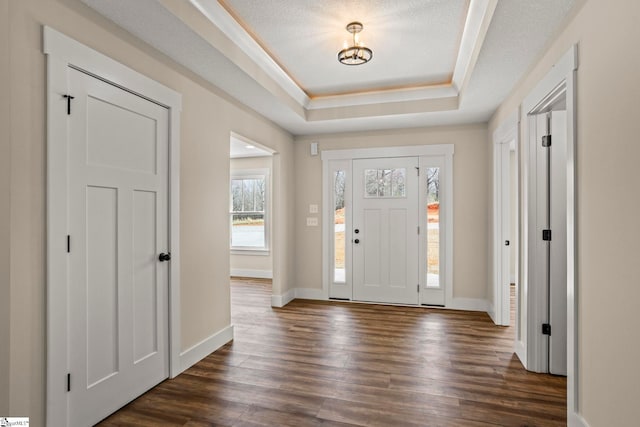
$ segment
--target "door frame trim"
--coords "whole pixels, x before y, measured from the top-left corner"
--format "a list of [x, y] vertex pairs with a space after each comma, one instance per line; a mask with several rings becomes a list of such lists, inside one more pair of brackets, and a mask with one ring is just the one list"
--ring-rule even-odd
[[327, 184], [330, 176], [330, 160], [344, 160], [382, 158], [434, 156], [445, 156], [446, 189], [449, 193], [447, 199], [450, 203], [446, 208], [447, 226], [445, 248], [446, 253], [445, 266], [445, 304], [447, 308], [457, 308], [456, 302], [453, 297], [453, 283], [452, 278], [453, 262], [453, 166], [454, 144], [435, 144], [431, 145], [424, 145], [389, 147], [334, 150], [325, 150], [321, 152], [321, 159], [323, 163], [323, 171], [322, 180], [323, 184], [322, 197], [323, 212], [322, 219], [322, 240], [323, 244], [322, 259], [322, 299], [329, 299], [329, 281], [331, 280], [330, 263], [331, 252], [330, 247], [330, 221], [332, 217], [330, 188]]
[[[530, 206], [529, 201], [532, 196], [529, 187], [536, 180], [535, 161], [529, 154], [529, 124], [528, 115], [542, 111], [553, 103], [564, 92], [566, 99], [567, 125], [567, 246], [567, 412], [568, 420], [573, 420], [580, 414], [578, 390], [579, 356], [578, 330], [579, 326], [578, 311], [578, 299], [577, 218], [576, 214], [577, 202], [576, 170], [577, 130], [577, 119], [576, 76], [579, 65], [578, 58], [578, 45], [573, 45], [556, 63], [522, 102], [521, 113], [521, 120], [523, 140], [527, 147], [523, 149], [523, 205], [523, 251], [524, 268], [529, 274], [522, 273], [523, 282], [529, 282], [532, 269], [527, 265], [529, 256], [526, 252], [536, 250], [529, 235], [530, 221], [534, 221], [533, 210], [535, 206]], [[531, 359], [540, 353], [540, 349], [543, 345], [539, 325], [532, 324], [528, 319], [537, 317], [531, 311], [547, 303], [546, 301], [533, 300], [522, 302], [530, 308], [526, 325], [527, 331], [527, 369], [538, 365], [537, 361]], [[528, 297], [535, 299], [535, 295], [529, 293]]]
[[67, 303], [68, 281], [68, 261], [66, 244], [68, 209], [68, 153], [68, 136], [66, 100], [62, 95], [68, 94], [67, 71], [71, 68], [79, 70], [157, 104], [167, 108], [169, 112], [169, 234], [169, 248], [172, 254], [169, 276], [168, 314], [169, 320], [169, 374], [172, 379], [181, 372], [180, 361], [180, 230], [179, 226], [180, 192], [180, 114], [182, 106], [182, 97], [179, 93], [80, 43], [49, 27], [43, 26], [43, 51], [47, 59], [47, 194], [46, 293], [47, 322], [46, 387], [46, 426], [68, 426], [68, 395], [66, 391], [66, 374], [68, 370], [68, 307]]
[[[510, 292], [506, 293], [501, 284], [504, 280], [504, 258], [502, 254], [504, 237], [501, 228], [504, 224], [505, 218], [512, 220], [510, 210], [510, 204], [514, 202], [510, 200], [510, 194], [507, 195], [507, 204], [503, 198], [505, 188], [511, 180], [511, 176], [506, 176], [505, 172], [511, 169], [509, 157], [505, 160], [499, 150], [503, 150], [504, 146], [513, 142], [515, 146], [516, 160], [516, 177], [519, 177], [518, 157], [519, 159], [518, 111], [516, 110], [506, 119], [502, 123], [493, 133], [493, 273], [491, 281], [493, 289], [493, 304], [490, 308], [488, 313], [496, 325], [509, 326], [510, 322]], [[519, 281], [518, 263], [519, 245], [518, 227], [515, 223], [516, 235], [510, 237], [511, 244], [516, 246], [516, 281]], [[516, 200], [516, 216], [518, 216], [519, 207]]]

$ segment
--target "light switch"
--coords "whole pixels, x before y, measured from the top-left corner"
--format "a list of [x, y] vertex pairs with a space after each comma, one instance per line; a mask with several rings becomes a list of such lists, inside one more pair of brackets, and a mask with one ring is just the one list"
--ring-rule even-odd
[[316, 217], [308, 217], [306, 218], [307, 226], [318, 226], [318, 218]]
[[318, 205], [316, 204], [310, 204], [309, 207], [309, 213], [314, 213], [314, 214], [318, 213]]

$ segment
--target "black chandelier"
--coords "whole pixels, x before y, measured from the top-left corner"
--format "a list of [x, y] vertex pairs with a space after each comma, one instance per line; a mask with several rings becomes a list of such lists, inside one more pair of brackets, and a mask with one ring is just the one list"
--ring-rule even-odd
[[360, 65], [369, 62], [373, 56], [372, 50], [364, 46], [362, 42], [357, 40], [356, 34], [362, 31], [363, 27], [363, 24], [359, 22], [351, 22], [346, 27], [347, 31], [352, 34], [352, 45], [348, 46], [345, 41], [345, 48], [338, 52], [338, 59], [340, 63], [347, 65]]

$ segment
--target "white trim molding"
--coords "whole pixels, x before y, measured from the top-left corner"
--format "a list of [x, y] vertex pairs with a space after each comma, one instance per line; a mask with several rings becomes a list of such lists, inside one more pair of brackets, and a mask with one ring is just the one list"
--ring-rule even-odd
[[182, 372], [194, 365], [229, 342], [233, 340], [234, 334], [234, 325], [230, 325], [204, 339], [186, 350], [180, 353], [180, 372]]
[[302, 288], [295, 288], [295, 299], [320, 300], [327, 300], [322, 289]]
[[[511, 146], [515, 148], [517, 158], [519, 144], [518, 135], [518, 112], [517, 108], [507, 117], [493, 133], [493, 234], [492, 238], [493, 256], [493, 274], [489, 279], [492, 287], [493, 301], [490, 316], [496, 325], [509, 326], [510, 320], [510, 283], [514, 283], [510, 274], [510, 249], [514, 246], [518, 247], [517, 228], [515, 236], [511, 236], [511, 212], [510, 188], [511, 180], [511, 165], [510, 158]], [[505, 240], [510, 240], [510, 248], [505, 248]]]
[[279, 295], [272, 295], [271, 300], [271, 306], [277, 308], [281, 308], [285, 306], [290, 302], [295, 299], [296, 289], [291, 289], [283, 294]]
[[169, 374], [172, 378], [181, 372], [180, 351], [180, 216], [180, 115], [182, 100], [179, 93], [80, 43], [45, 25], [43, 29], [43, 50], [47, 58], [47, 268], [46, 274], [47, 290], [46, 420], [48, 426], [64, 426], [68, 424], [68, 411], [65, 374], [68, 370], [68, 305], [67, 300], [68, 278], [65, 237], [68, 233], [67, 145], [68, 135], [66, 110], [63, 95], [68, 93], [68, 70], [76, 69], [164, 107], [169, 110], [169, 244], [172, 257], [169, 270]]
[[254, 278], [269, 279], [273, 279], [273, 274], [272, 270], [267, 270], [245, 269], [235, 269], [231, 268], [231, 276], [238, 277]]
[[580, 415], [574, 412], [570, 412], [568, 416], [568, 418], [567, 423], [568, 427], [590, 427], [589, 425], [584, 418]]
[[435, 306], [396, 304], [339, 300], [332, 300], [325, 295], [322, 289], [316, 288], [294, 288], [285, 293], [284, 295], [272, 296], [272, 307], [276, 307], [280, 308], [285, 306], [293, 300], [300, 299], [325, 301], [329, 300], [349, 304], [363, 304], [394, 305], [427, 309], [440, 309], [449, 310], [472, 311], [488, 312], [489, 308], [489, 304], [487, 300], [483, 299], [469, 298], [452, 298], [449, 305], [445, 307]]

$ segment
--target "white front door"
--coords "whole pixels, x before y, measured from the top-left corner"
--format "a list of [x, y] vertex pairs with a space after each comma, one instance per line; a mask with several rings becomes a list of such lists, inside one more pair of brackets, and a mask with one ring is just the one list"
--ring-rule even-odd
[[77, 426], [94, 424], [168, 377], [168, 262], [159, 262], [159, 253], [168, 251], [168, 109], [78, 71], [69, 70], [69, 92], [74, 96], [69, 123], [69, 250], [70, 283], [68, 289], [69, 307], [69, 425]]
[[398, 158], [363, 159], [353, 160], [353, 229], [351, 234], [353, 255], [353, 300], [365, 301], [408, 304], [419, 304], [419, 246], [418, 231], [419, 221], [418, 198], [418, 157], [403, 157]]

